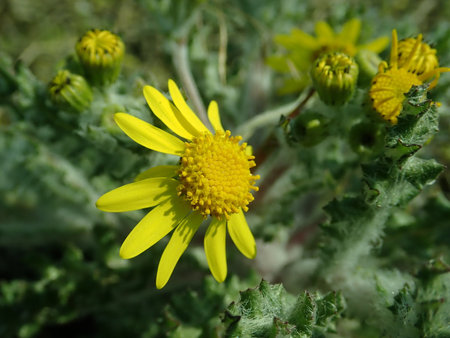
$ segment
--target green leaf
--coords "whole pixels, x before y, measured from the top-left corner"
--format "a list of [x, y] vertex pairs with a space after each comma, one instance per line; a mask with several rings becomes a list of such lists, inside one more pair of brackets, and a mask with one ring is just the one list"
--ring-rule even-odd
[[275, 285], [270, 284], [263, 280], [258, 287], [241, 292], [240, 301], [231, 303], [225, 313], [223, 322], [226, 327], [227, 336], [258, 337], [301, 337], [322, 336], [328, 332], [334, 332], [336, 323], [345, 308], [344, 299], [340, 293], [331, 292], [322, 297], [319, 293], [302, 292], [295, 301], [295, 297], [287, 293], [281, 284]]
[[438, 119], [439, 115], [435, 105], [429, 100], [427, 100], [422, 87], [416, 87], [410, 91], [409, 96], [408, 103], [399, 119], [398, 124], [388, 129], [385, 141], [387, 149], [386, 156], [395, 160], [401, 161], [412, 155], [416, 152], [438, 132]]

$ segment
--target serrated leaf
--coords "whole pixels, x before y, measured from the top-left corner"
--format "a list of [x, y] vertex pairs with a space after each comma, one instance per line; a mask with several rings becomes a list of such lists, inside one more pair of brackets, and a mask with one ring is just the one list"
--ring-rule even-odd
[[426, 160], [415, 157], [411, 157], [401, 166], [396, 166], [393, 162], [389, 163], [385, 160], [381, 160], [371, 164], [362, 166], [365, 181], [371, 191], [375, 191], [373, 199], [379, 206], [392, 206], [403, 205], [418, 195], [425, 186], [433, 183], [444, 167], [440, 164], [433, 160]]
[[413, 326], [417, 320], [415, 305], [415, 296], [407, 283], [397, 294], [394, 298], [394, 304], [389, 307], [389, 309], [398, 319], [404, 325]]
[[417, 115], [406, 115], [399, 119], [398, 124], [388, 129], [385, 141], [388, 151], [387, 156], [400, 160], [414, 153], [419, 149], [431, 138], [438, 132], [438, 113], [434, 104], [428, 102], [421, 108], [421, 112]]
[[317, 305], [313, 300], [311, 294], [307, 292], [305, 292], [299, 296], [291, 314], [290, 321], [296, 325], [299, 330], [305, 334], [310, 335], [312, 334], [313, 325], [314, 325], [316, 321], [316, 317]]
[[333, 332], [335, 328], [335, 323], [345, 308], [344, 302], [340, 294], [332, 292], [323, 297], [317, 293], [304, 292], [295, 300], [293, 296], [287, 293], [281, 284], [273, 285], [268, 283], [263, 280], [258, 287], [241, 292], [240, 300], [231, 304], [225, 313], [223, 320], [228, 336], [261, 337], [310, 337], [316, 335], [321, 335], [325, 332]]

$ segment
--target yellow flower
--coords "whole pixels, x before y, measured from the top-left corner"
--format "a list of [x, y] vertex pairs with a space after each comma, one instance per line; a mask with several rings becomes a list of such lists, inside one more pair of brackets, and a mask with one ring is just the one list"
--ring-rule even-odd
[[436, 54], [436, 49], [431, 48], [427, 43], [420, 41], [419, 46], [415, 52], [416, 53], [411, 54], [413, 50], [415, 45], [419, 39], [419, 38], [409, 38], [399, 41], [398, 46], [398, 67], [401, 68], [408, 62], [410, 55], [412, 55], [412, 59], [409, 63], [408, 71], [421, 75], [422, 73], [429, 72], [440, 66]]
[[156, 89], [150, 86], [144, 87], [144, 95], [148, 104], [157, 117], [179, 137], [170, 134], [129, 114], [121, 113], [115, 114], [115, 121], [124, 132], [137, 143], [155, 151], [181, 156], [179, 165], [169, 165], [154, 167], [140, 174], [133, 183], [120, 187], [105, 194], [99, 198], [96, 204], [99, 209], [110, 212], [119, 212], [154, 207], [135, 227], [124, 241], [120, 250], [121, 257], [125, 259], [133, 258], [149, 248], [173, 230], [172, 236], [162, 255], [158, 268], [156, 280], [157, 289], [164, 287], [171, 275], [176, 264], [202, 222], [210, 215], [211, 220], [204, 239], [204, 245], [206, 256], [211, 273], [218, 282], [223, 282], [227, 274], [225, 242], [227, 229], [232, 240], [243, 255], [251, 259], [256, 255], [255, 241], [245, 219], [244, 212], [248, 210], [247, 206], [253, 199], [250, 190], [259, 190], [254, 184], [260, 175], [251, 175], [250, 168], [255, 167], [254, 156], [248, 155], [247, 143], [239, 144], [241, 137], [224, 130], [221, 123], [217, 103], [213, 100], [208, 107], [208, 118], [214, 129], [214, 134], [204, 125], [186, 103], [174, 81], [169, 80], [169, 90], [173, 104]]
[[286, 49], [288, 54], [269, 57], [267, 61], [270, 66], [276, 70], [284, 73], [288, 73], [292, 76], [285, 84], [281, 91], [286, 93], [303, 89], [309, 83], [308, 72], [315, 59], [324, 53], [333, 52], [341, 52], [354, 57], [359, 50], [369, 50], [378, 53], [385, 49], [389, 41], [388, 37], [380, 37], [366, 44], [358, 45], [357, 42], [361, 28], [361, 22], [357, 19], [351, 19], [345, 23], [342, 29], [339, 33], [335, 33], [331, 27], [325, 22], [321, 21], [316, 23], [315, 27], [316, 37], [312, 36], [297, 28], [292, 29], [290, 34], [276, 36], [275, 41]]
[[[422, 85], [426, 81], [435, 77], [427, 89], [429, 90], [436, 86], [440, 73], [450, 71], [450, 68], [438, 67], [431, 67], [426, 65], [430, 64], [422, 61], [428, 56], [419, 53], [427, 50], [423, 48], [422, 37], [421, 33], [415, 40], [414, 46], [410, 49], [408, 54], [402, 53], [399, 58], [397, 33], [395, 28], [392, 33], [392, 45], [389, 65], [383, 61], [379, 66], [378, 74], [374, 77], [369, 93], [374, 109], [380, 114], [382, 118], [388, 121], [392, 124], [397, 124], [399, 115], [402, 111], [406, 93], [414, 86]], [[423, 72], [419, 72], [424, 65], [432, 69]]]

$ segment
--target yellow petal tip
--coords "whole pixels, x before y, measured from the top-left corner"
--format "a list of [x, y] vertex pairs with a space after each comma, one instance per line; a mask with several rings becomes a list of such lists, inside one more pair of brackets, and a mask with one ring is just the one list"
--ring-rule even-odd
[[122, 245], [121, 249], [120, 247], [119, 256], [123, 259], [130, 259], [138, 255], [134, 254], [133, 254]]
[[218, 283], [223, 283], [225, 280], [227, 276], [226, 272], [223, 276], [214, 276], [213, 274], [213, 276]]
[[167, 283], [170, 277], [165, 279], [165, 280], [161, 278], [162, 277], [158, 275], [160, 274], [157, 274], [156, 281], [156, 288], [158, 289], [162, 289]]
[[129, 115], [127, 114], [122, 112], [118, 112], [114, 114], [114, 121], [118, 124], [119, 122], [117, 121], [125, 117], [125, 115]]

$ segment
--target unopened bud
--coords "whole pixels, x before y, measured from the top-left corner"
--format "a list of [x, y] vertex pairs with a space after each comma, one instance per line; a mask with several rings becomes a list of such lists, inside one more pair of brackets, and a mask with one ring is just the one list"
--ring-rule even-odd
[[375, 122], [362, 122], [353, 126], [350, 131], [349, 138], [350, 145], [352, 150], [363, 157], [370, 157], [374, 156], [378, 154], [382, 151], [384, 144], [384, 133], [383, 126]]
[[82, 76], [71, 73], [67, 70], [60, 70], [50, 83], [48, 89], [52, 102], [60, 108], [74, 111], [81, 112], [88, 108], [92, 101], [92, 92], [87, 82]]
[[96, 29], [88, 31], [76, 44], [76, 51], [85, 72], [86, 76], [91, 83], [95, 85], [106, 85], [115, 82], [120, 72], [121, 67], [124, 55], [125, 47], [121, 39], [116, 35], [106, 30], [101, 30]]
[[358, 66], [354, 60], [354, 59], [343, 53], [339, 52], [325, 53], [316, 60], [311, 71], [311, 75], [314, 86], [323, 102], [329, 105], [341, 105], [345, 103], [350, 99], [354, 92], [358, 77]]
[[291, 139], [292, 141], [297, 142], [305, 146], [310, 147], [315, 145], [319, 143], [326, 138], [327, 134], [327, 128], [328, 122], [326, 118], [322, 115], [310, 112], [306, 112], [299, 115], [292, 121], [292, 125], [290, 133]]

